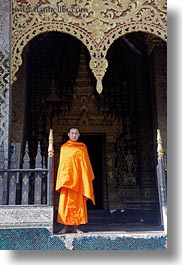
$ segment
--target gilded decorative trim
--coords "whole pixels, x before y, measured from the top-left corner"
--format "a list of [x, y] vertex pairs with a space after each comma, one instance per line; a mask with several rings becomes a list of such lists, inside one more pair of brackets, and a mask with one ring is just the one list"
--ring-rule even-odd
[[159, 129], [157, 129], [157, 149], [158, 157], [162, 157], [164, 154], [163, 146], [162, 143], [162, 139], [161, 134]]
[[49, 157], [53, 157], [54, 155], [54, 148], [53, 144], [54, 142], [53, 133], [53, 129], [50, 129], [49, 136], [49, 142], [48, 151], [48, 155]]
[[40, 0], [31, 0], [27, 1], [19, 0], [12, 0], [12, 76], [12, 84], [16, 79], [16, 73], [22, 63], [21, 55], [24, 48], [31, 39], [42, 33], [50, 31], [57, 31], [69, 34], [80, 40], [87, 48], [91, 57], [90, 66], [97, 80], [97, 92], [102, 93], [102, 79], [108, 67], [108, 63], [105, 57], [110, 46], [116, 39], [128, 33], [142, 31], [156, 35], [165, 41], [167, 40], [167, 4], [166, 0], [118, 0], [104, 0], [100, 1], [96, 0], [64, 0], [46, 1], [46, 3]]

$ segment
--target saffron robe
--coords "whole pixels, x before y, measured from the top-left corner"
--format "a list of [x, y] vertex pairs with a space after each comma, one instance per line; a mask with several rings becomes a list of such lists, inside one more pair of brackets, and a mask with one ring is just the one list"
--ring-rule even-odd
[[69, 140], [61, 146], [60, 153], [60, 158], [57, 176], [56, 185], [56, 191], [60, 192], [57, 221], [60, 223], [67, 225], [75, 225], [84, 224], [88, 222], [87, 209], [86, 203], [87, 199], [91, 199], [94, 205], [95, 203], [94, 192], [92, 183], [94, 179], [94, 175], [90, 161], [86, 145], [83, 143]]

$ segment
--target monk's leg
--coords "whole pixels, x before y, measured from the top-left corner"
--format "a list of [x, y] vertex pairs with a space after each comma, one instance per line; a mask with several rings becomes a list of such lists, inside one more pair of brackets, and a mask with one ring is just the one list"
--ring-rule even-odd
[[75, 225], [73, 231], [75, 233], [82, 234], [84, 232], [80, 230], [77, 225]]
[[68, 228], [68, 226], [66, 224], [61, 231], [57, 233], [59, 234], [63, 234], [67, 232]]

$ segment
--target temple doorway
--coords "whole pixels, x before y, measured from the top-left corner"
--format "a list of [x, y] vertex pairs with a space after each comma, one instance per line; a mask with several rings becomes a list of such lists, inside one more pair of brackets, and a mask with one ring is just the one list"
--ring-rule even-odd
[[[103, 92], [99, 95], [96, 90], [96, 81], [89, 67], [90, 56], [85, 46], [75, 38], [67, 34], [55, 32], [48, 32], [35, 37], [24, 50], [24, 63], [17, 74], [18, 80], [14, 85], [12, 92], [12, 115], [11, 138], [25, 146], [25, 141], [29, 141], [31, 157], [35, 157], [37, 142], [41, 141], [41, 154], [46, 158], [47, 154], [48, 138], [49, 129], [52, 128], [54, 133], [55, 161], [55, 179], [56, 177], [60, 147], [68, 130], [72, 126], [78, 127], [81, 133], [80, 141], [86, 142], [95, 175], [94, 188], [96, 199], [96, 207], [87, 202], [89, 210], [105, 210], [109, 212], [126, 213], [126, 223], [143, 220], [153, 223], [158, 223], [158, 216], [156, 217], [158, 210], [158, 201], [156, 177], [156, 159], [155, 155], [156, 145], [155, 140], [156, 116], [155, 88], [152, 81], [155, 73], [154, 56], [148, 54], [148, 47], [146, 34], [141, 32], [129, 34], [120, 38], [113, 43], [108, 51], [107, 58], [109, 65], [103, 80]], [[159, 41], [163, 50], [163, 58], [165, 58], [165, 49]]]

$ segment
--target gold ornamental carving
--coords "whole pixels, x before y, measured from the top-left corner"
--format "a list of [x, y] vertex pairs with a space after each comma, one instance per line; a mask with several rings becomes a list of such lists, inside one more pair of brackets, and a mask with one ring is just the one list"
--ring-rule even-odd
[[49, 157], [53, 157], [54, 155], [54, 147], [53, 143], [54, 143], [53, 133], [53, 129], [50, 129], [49, 134], [49, 142], [48, 151], [48, 155]]
[[140, 31], [150, 33], [159, 37], [165, 41], [167, 40], [167, 4], [166, 0], [109, 0], [55, 0], [53, 1], [49, 0], [45, 1], [39, 0], [12, 0], [12, 59], [11, 72], [12, 84], [16, 79], [16, 73], [22, 63], [22, 52], [28, 42], [36, 36], [45, 32], [56, 31], [69, 34], [80, 40], [87, 48], [90, 54], [90, 66], [97, 81], [97, 92], [102, 93], [102, 80], [108, 66], [106, 55], [109, 48], [116, 39], [128, 33]]
[[162, 139], [160, 129], [157, 129], [157, 151], [158, 157], [162, 157], [164, 154], [163, 146], [162, 143]]

